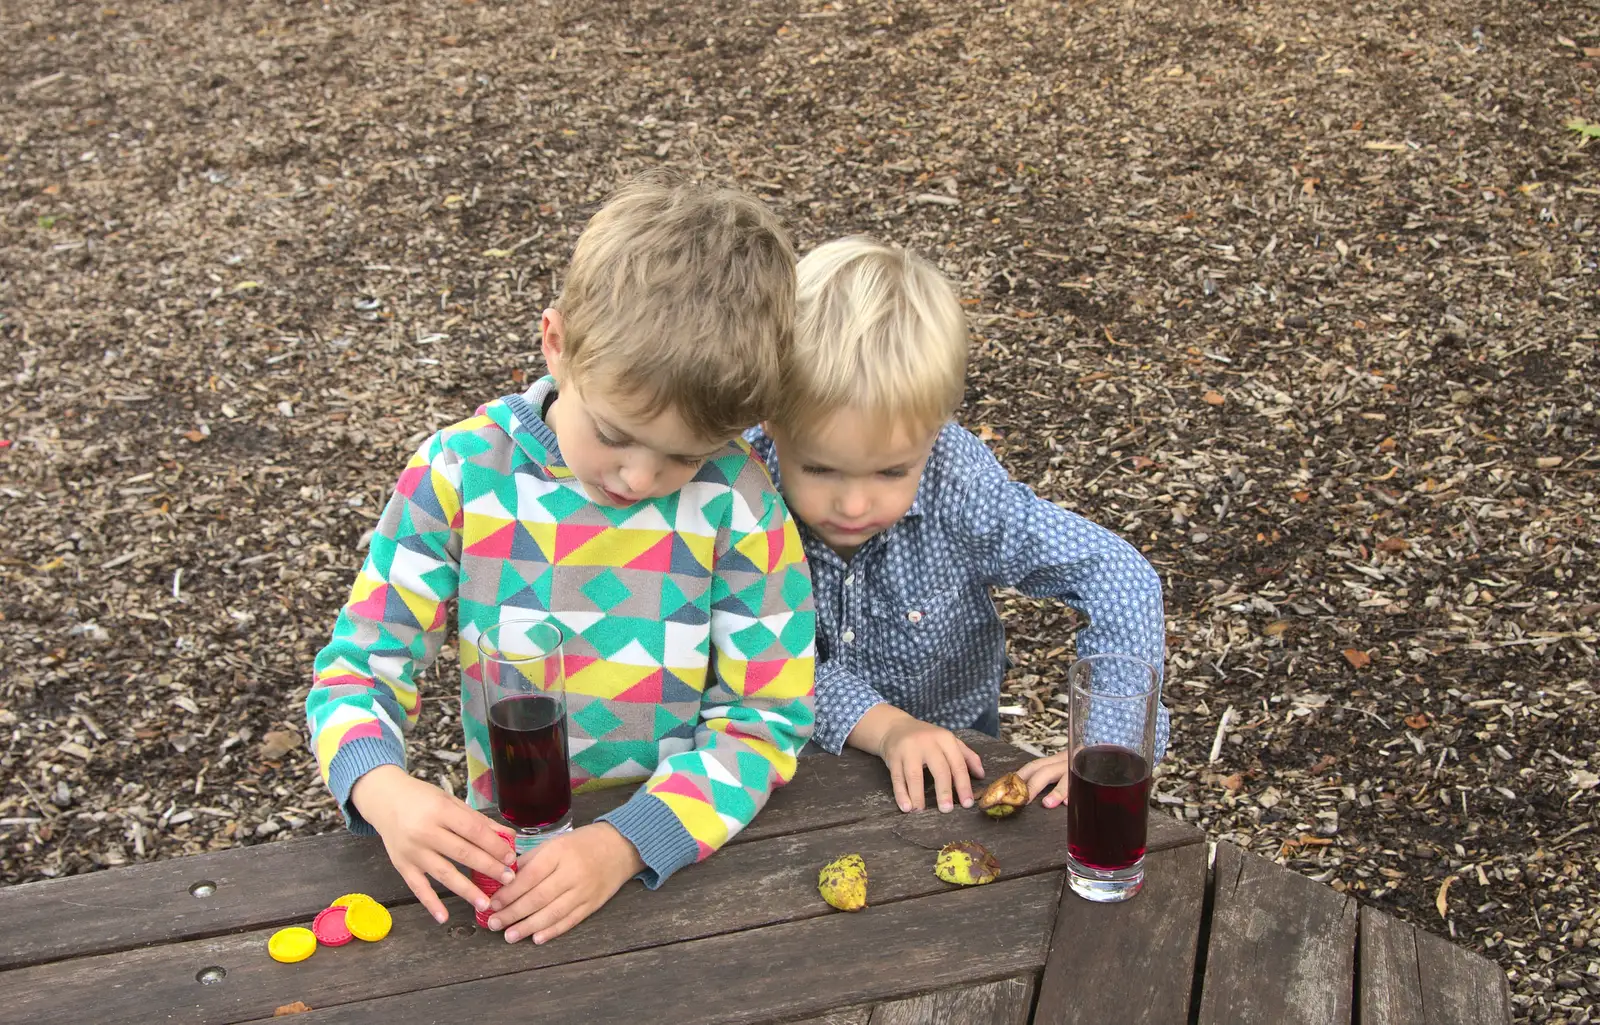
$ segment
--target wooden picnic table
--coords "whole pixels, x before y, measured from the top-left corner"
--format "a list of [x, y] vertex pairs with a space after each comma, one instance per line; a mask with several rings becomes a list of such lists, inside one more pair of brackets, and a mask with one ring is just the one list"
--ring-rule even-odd
[[[880, 762], [854, 753], [806, 758], [797, 777], [729, 847], [651, 892], [631, 882], [603, 910], [565, 936], [539, 947], [474, 928], [471, 908], [450, 896], [451, 921], [441, 927], [410, 897], [376, 840], [328, 834], [0, 889], [0, 1022], [85, 1025], [262, 1022], [296, 1000], [314, 1008], [294, 1022], [408, 1023], [808, 1023], [812, 1025], [908, 1025], [912, 1023], [1299, 1025], [1473, 1025], [1512, 1021], [1505, 975], [1489, 961], [1227, 843], [1216, 844], [1213, 864], [1202, 832], [1153, 810], [1144, 891], [1125, 904], [1093, 905], [1064, 887], [1064, 814], [1035, 806], [1000, 822], [973, 811], [899, 813]], [[285, 965], [268, 958], [267, 938], [282, 925], [305, 924], [336, 896], [363, 891], [392, 908], [394, 928], [384, 941], [321, 949], [305, 962]], [[957, 839], [979, 840], [998, 857], [1003, 877], [989, 885], [955, 889], [934, 878], [932, 847]], [[869, 908], [853, 915], [827, 907], [815, 889], [820, 866], [846, 853], [860, 853], [870, 869]], [[968, 734], [993, 778], [1028, 757], [998, 740]], [[579, 795], [574, 814], [584, 822], [624, 799], [626, 790]]]

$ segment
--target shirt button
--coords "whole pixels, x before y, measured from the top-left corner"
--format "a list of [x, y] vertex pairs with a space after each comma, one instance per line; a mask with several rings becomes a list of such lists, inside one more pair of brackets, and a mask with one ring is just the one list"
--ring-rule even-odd
[[910, 610], [907, 615], [908, 620], [913, 623], [919, 623], [923, 617], [922, 611], [917, 610]]
[[847, 644], [852, 643], [855, 638], [853, 630], [846, 629], [841, 636], [842, 641]]
[[844, 585], [848, 586], [853, 583], [853, 573], [848, 575], [844, 579]]

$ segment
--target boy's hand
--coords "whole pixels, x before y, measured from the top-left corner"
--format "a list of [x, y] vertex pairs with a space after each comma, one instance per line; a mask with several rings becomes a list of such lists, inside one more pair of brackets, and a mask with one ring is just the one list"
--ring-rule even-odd
[[1054, 789], [1041, 800], [1042, 807], [1051, 808], [1066, 803], [1068, 795], [1068, 780], [1071, 760], [1069, 750], [1064, 750], [1055, 754], [1031, 761], [1017, 770], [1018, 774], [1029, 785], [1029, 801], [1036, 799], [1045, 789], [1055, 784]]
[[364, 819], [379, 832], [391, 861], [420, 903], [442, 924], [447, 920], [448, 912], [428, 881], [429, 876], [482, 910], [489, 906], [488, 898], [451, 861], [508, 882], [514, 878], [515, 853], [486, 816], [435, 786], [415, 778], [396, 765], [383, 765], [362, 775], [351, 790], [351, 800]]
[[920, 720], [888, 704], [878, 704], [865, 714], [850, 735], [849, 744], [878, 755], [889, 768], [897, 804], [902, 811], [921, 810], [925, 807], [924, 769], [933, 777], [938, 808], [944, 813], [953, 810], [953, 796], [964, 808], [973, 806], [971, 777], [984, 778], [981, 758], [949, 730]]
[[635, 847], [607, 822], [586, 825], [542, 844], [529, 853], [514, 880], [494, 895], [492, 905], [497, 911], [488, 924], [492, 930], [505, 929], [505, 940], [512, 943], [530, 935], [538, 945], [569, 931], [608, 901], [624, 883], [646, 868]]

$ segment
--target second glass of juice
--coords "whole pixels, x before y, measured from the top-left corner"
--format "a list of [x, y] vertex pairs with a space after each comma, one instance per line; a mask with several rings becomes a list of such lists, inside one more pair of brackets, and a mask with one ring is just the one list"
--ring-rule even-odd
[[1076, 894], [1096, 902], [1124, 901], [1138, 892], [1144, 881], [1143, 863], [1147, 839], [1147, 812], [1159, 703], [1159, 675], [1155, 667], [1134, 657], [1109, 654], [1084, 657], [1069, 668], [1070, 710], [1069, 732], [1071, 756], [1067, 816], [1069, 883]]
[[516, 834], [516, 849], [522, 853], [544, 840], [571, 829], [571, 792], [561, 628], [546, 618], [508, 619], [481, 632], [477, 640], [484, 691], [495, 804], [498, 815]]

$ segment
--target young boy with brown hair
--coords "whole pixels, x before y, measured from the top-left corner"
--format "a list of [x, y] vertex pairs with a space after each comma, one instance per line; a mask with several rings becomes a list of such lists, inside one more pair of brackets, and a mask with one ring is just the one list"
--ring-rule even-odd
[[[1031, 596], [1058, 598], [1090, 619], [1075, 641], [1079, 656], [1116, 651], [1162, 666], [1164, 623], [1160, 578], [1136, 549], [1107, 530], [1040, 497], [1010, 477], [982, 442], [950, 420], [962, 398], [968, 354], [968, 327], [953, 289], [936, 269], [915, 255], [862, 236], [825, 243], [799, 261], [795, 361], [780, 414], [744, 435], [766, 462], [798, 522], [812, 571], [818, 622], [817, 727], [812, 741], [835, 754], [847, 743], [884, 759], [902, 811], [924, 807], [924, 771], [932, 776], [940, 810], [972, 805], [971, 776], [983, 776], [981, 759], [950, 731], [970, 727], [998, 736], [1000, 683], [1005, 669], [1004, 630], [989, 593], [994, 586], [1012, 586]], [[1046, 807], [1065, 800], [1068, 759], [1065, 751], [1022, 768], [1033, 798], [1054, 782]], [[1164, 748], [1168, 726], [1162, 708], [1157, 749]]]
[[[808, 574], [793, 520], [738, 429], [776, 411], [793, 323], [794, 255], [784, 232], [768, 209], [746, 194], [705, 186], [645, 182], [619, 192], [585, 226], [560, 296], [541, 318], [542, 346], [550, 375], [428, 439], [403, 472], [329, 643], [315, 659], [315, 681], [306, 703], [314, 752], [352, 831], [380, 835], [391, 860], [422, 904], [442, 923], [447, 915], [427, 876], [474, 904], [508, 940], [555, 938], [601, 906], [632, 876], [654, 888], [679, 868], [710, 855], [753, 818], [775, 788], [789, 781], [813, 724], [814, 615]], [[481, 810], [490, 806], [485, 699], [471, 675], [478, 635], [499, 622], [545, 615], [563, 630], [573, 789], [643, 781], [622, 807], [536, 846], [521, 863]], [[405, 734], [419, 714], [418, 677], [439, 653], [450, 599], [456, 599], [463, 668], [461, 695], [470, 805], [405, 771]], [[505, 883], [491, 901], [452, 861]]]

